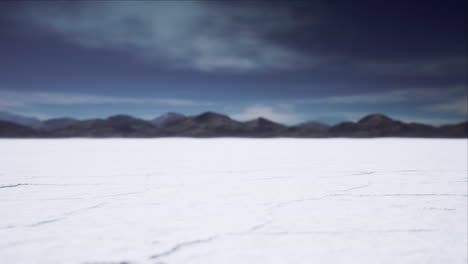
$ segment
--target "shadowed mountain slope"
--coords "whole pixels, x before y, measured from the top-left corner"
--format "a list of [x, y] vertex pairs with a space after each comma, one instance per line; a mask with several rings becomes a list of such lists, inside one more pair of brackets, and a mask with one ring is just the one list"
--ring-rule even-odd
[[325, 137], [327, 136], [327, 132], [330, 127], [329, 125], [320, 122], [312, 121], [308, 121], [303, 123], [296, 125], [288, 127], [287, 131], [287, 135], [291, 137]]
[[328, 136], [351, 137], [467, 137], [468, 133], [467, 134], [466, 122], [459, 124], [436, 127], [424, 124], [416, 123], [405, 123], [401, 121], [395, 120], [381, 114], [372, 114], [363, 118], [356, 123], [352, 122], [344, 122], [331, 127], [328, 131]]
[[38, 132], [29, 127], [17, 124], [12, 122], [0, 120], [0, 137], [9, 138], [21, 138], [36, 137], [40, 137], [41, 133]]
[[455, 138], [468, 137], [468, 121], [466, 121], [461, 123], [449, 125], [445, 125], [438, 128], [438, 132], [440, 137]]
[[33, 128], [37, 130], [46, 131], [51, 131], [57, 129], [64, 128], [73, 124], [79, 122], [79, 120], [71, 118], [53, 118], [55, 119], [50, 119], [43, 121], [42, 121], [31, 126]]
[[123, 115], [118, 115], [103, 119], [95, 119], [76, 122], [68, 126], [51, 131], [49, 136], [56, 137], [150, 137], [156, 135], [156, 128], [150, 123], [146, 121], [129, 116]]

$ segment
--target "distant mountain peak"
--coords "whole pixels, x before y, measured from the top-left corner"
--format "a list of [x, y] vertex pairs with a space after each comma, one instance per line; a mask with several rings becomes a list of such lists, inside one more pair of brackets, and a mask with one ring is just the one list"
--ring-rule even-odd
[[172, 117], [176, 116], [181, 117], [185, 117], [184, 115], [176, 112], [168, 112], [162, 115], [163, 116], [168, 117]]
[[371, 114], [364, 117], [357, 122], [357, 123], [362, 124], [372, 123], [389, 122], [396, 121], [383, 114], [377, 113], [375, 114]]
[[166, 113], [161, 115], [149, 121], [154, 126], [158, 128], [164, 127], [175, 122], [182, 120], [186, 118], [186, 116], [182, 114], [174, 112], [168, 112]]
[[232, 120], [228, 116], [214, 112], [205, 112], [197, 116], [195, 116], [195, 120], [200, 121], [205, 121], [224, 120]]
[[107, 118], [107, 120], [133, 120], [138, 118], [136, 118], [128, 115], [122, 114], [116, 114], [118, 115], [114, 115]]
[[259, 117], [253, 120], [256, 120], [257, 122], [266, 123], [277, 123], [273, 121], [263, 117]]
[[225, 115], [218, 113], [210, 111], [206, 111], [208, 112], [204, 112], [198, 115], [199, 116], [208, 116], [215, 117], [215, 116], [217, 117], [222, 116], [224, 117]]

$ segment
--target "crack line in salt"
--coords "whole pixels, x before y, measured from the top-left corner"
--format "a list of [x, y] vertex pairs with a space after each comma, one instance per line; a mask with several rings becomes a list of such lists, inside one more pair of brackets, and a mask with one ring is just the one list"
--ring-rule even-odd
[[352, 190], [365, 188], [370, 186], [371, 185], [369, 182], [368, 184], [360, 186], [354, 187], [348, 189], [342, 190], [343, 192], [347, 191], [351, 191]]
[[19, 183], [19, 184], [6, 185], [2, 185], [1, 184], [0, 189], [5, 188], [12, 188], [16, 187], [30, 185], [28, 184]]
[[150, 256], [150, 259], [156, 259], [168, 256], [186, 247], [190, 247], [190, 246], [199, 244], [206, 243], [210, 242], [218, 237], [219, 236], [214, 236], [203, 239], [199, 239], [190, 241], [182, 242], [177, 244], [173, 247], [168, 250], [165, 251], [158, 254], [157, 254]]

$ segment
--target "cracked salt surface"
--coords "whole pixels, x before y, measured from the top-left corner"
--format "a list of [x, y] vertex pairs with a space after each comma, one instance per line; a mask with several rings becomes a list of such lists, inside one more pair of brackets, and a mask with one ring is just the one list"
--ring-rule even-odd
[[201, 263], [467, 263], [467, 140], [419, 139], [122, 139], [11, 140], [2, 139], [0, 143], [0, 259], [2, 263], [75, 263], [80, 264]]

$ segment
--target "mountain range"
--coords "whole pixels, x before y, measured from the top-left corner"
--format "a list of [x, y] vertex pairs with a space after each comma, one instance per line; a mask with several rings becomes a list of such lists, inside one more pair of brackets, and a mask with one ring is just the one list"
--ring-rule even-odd
[[365, 138], [370, 137], [412, 137], [447, 138], [468, 138], [468, 121], [457, 124], [438, 126], [439, 127], [418, 123], [406, 123], [381, 114], [374, 114], [368, 115], [356, 122], [344, 122], [331, 126], [319, 122], [311, 121], [291, 126], [283, 125], [261, 117], [245, 122], [234, 120], [227, 116], [218, 113], [208, 112], [193, 116], [185, 116], [181, 114], [171, 112], [150, 120], [145, 120], [126, 115], [117, 115], [104, 119], [79, 120], [71, 118], [58, 118], [41, 121], [37, 119], [26, 117], [5, 112], [0, 112], [0, 137], [9, 138], [59, 138], [82, 137], [96, 137], [100, 138], [111, 137], [210, 137], [253, 137], [257, 138], [282, 137], [312, 138], [339, 137]]

